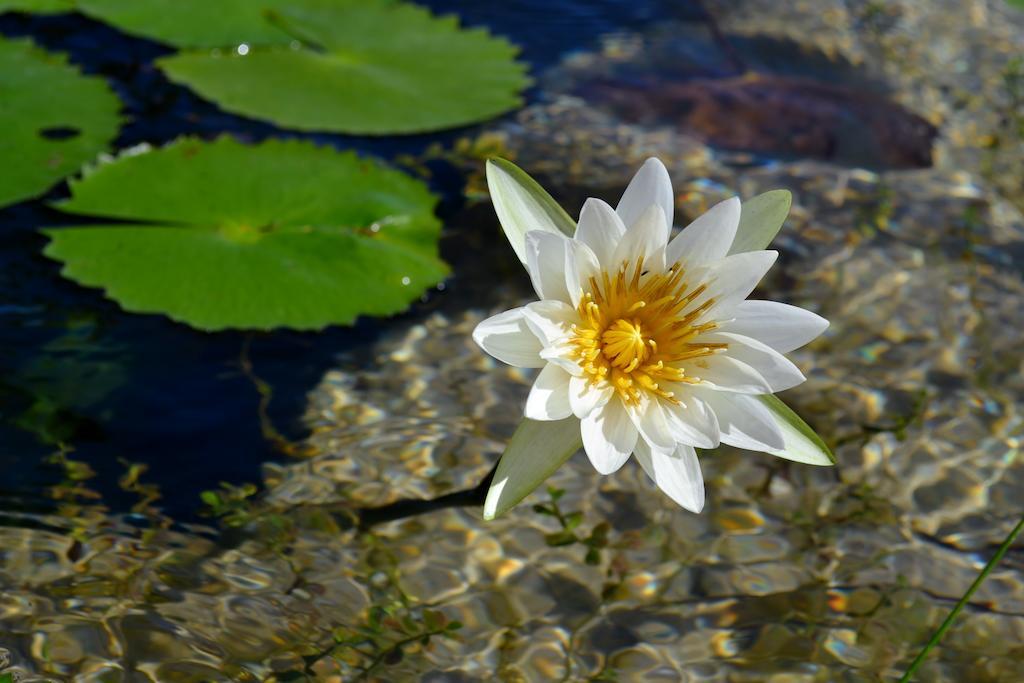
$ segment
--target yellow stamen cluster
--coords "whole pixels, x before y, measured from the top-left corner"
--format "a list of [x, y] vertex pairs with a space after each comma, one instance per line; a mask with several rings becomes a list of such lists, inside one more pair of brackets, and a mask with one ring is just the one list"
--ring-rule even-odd
[[662, 388], [663, 383], [696, 383], [701, 381], [691, 373], [702, 364], [702, 359], [727, 348], [725, 343], [694, 343], [695, 337], [716, 327], [714, 322], [695, 323], [716, 301], [711, 297], [696, 305], [692, 305], [708, 290], [705, 284], [690, 288], [684, 279], [684, 270], [677, 264], [662, 274], [645, 272], [642, 256], [634, 263], [624, 262], [614, 274], [603, 272], [599, 276], [590, 278], [577, 308], [581, 322], [571, 327], [571, 354], [592, 384], [609, 383], [625, 403], [638, 404], [645, 392], [674, 403], [679, 403], [673, 392]]

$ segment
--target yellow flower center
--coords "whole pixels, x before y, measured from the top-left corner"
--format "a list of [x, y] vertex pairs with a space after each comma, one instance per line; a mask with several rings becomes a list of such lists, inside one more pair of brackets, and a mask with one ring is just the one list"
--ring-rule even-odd
[[727, 349], [726, 343], [695, 343], [693, 338], [718, 326], [713, 322], [695, 323], [715, 302], [714, 297], [695, 304], [707, 290], [706, 283], [692, 288], [685, 282], [683, 269], [677, 264], [664, 273], [645, 273], [641, 257], [633, 264], [625, 263], [613, 274], [606, 271], [590, 279], [577, 308], [581, 322], [572, 326], [571, 354], [592, 384], [609, 383], [625, 403], [637, 405], [646, 393], [678, 404], [673, 392], [662, 387], [666, 383], [699, 383], [699, 378], [693, 372], [706, 365], [705, 357]]
[[648, 358], [651, 352], [649, 345], [653, 340], [646, 338], [643, 334], [640, 320], [635, 318], [631, 320], [619, 319], [612, 323], [601, 335], [602, 353], [614, 367], [623, 368], [627, 373], [631, 371]]

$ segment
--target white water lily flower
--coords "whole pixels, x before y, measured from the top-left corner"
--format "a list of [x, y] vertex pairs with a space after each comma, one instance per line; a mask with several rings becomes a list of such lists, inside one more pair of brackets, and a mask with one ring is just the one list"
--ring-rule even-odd
[[[473, 338], [487, 353], [511, 366], [541, 368], [524, 406], [525, 425], [549, 423], [558, 427], [520, 429], [504, 456], [485, 505], [485, 517], [494, 517], [519, 500], [544, 477], [581, 445], [599, 473], [612, 474], [633, 454], [656, 485], [682, 507], [699, 513], [705, 501], [704, 484], [695, 448], [711, 449], [722, 443], [819, 464], [831, 463], [819, 439], [814, 445], [820, 453], [801, 454], [798, 440], [811, 440], [801, 420], [764, 398], [804, 382], [804, 375], [783, 354], [807, 343], [827, 329], [826, 319], [788, 304], [746, 299], [777, 258], [777, 252], [754, 248], [731, 254], [734, 245], [755, 244], [759, 238], [745, 233], [758, 230], [777, 232], [788, 205], [767, 220], [775, 226], [741, 228], [742, 205], [736, 197], [717, 204], [670, 240], [674, 196], [666, 168], [656, 159], [649, 159], [630, 183], [615, 209], [599, 199], [587, 199], [571, 237], [571, 223], [532, 180], [512, 165], [489, 166], [488, 178], [499, 219], [527, 268], [539, 301], [497, 315], [477, 325]], [[759, 204], [754, 213], [766, 214]]]

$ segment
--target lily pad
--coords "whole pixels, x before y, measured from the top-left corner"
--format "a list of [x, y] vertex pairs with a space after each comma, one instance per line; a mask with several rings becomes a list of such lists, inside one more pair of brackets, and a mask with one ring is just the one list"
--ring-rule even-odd
[[88, 170], [82, 179], [71, 182], [72, 197], [56, 206], [70, 213], [129, 222], [44, 230], [51, 241], [43, 253], [64, 263], [63, 275], [83, 285], [102, 288], [128, 312], [160, 313], [203, 330], [288, 328], [319, 329], [327, 325], [351, 323], [358, 315], [388, 315], [401, 311], [448, 272], [436, 254], [440, 225], [433, 213], [436, 199], [421, 182], [377, 163], [301, 141], [270, 141], [251, 147], [225, 137], [211, 143], [186, 138], [161, 149], [129, 154]]
[[158, 60], [158, 65], [172, 81], [186, 86], [230, 112], [265, 120], [287, 128], [365, 134], [411, 133], [449, 128], [484, 120], [521, 105], [520, 91], [529, 84], [525, 66], [515, 61], [516, 47], [480, 29], [461, 29], [454, 17], [435, 17], [423, 8], [387, 0], [307, 0], [275, 9], [267, 17], [291, 36], [291, 43], [280, 45], [247, 45], [246, 49], [187, 51]]
[[74, 0], [0, 0], [0, 13], [11, 11], [16, 11], [30, 13], [48, 14], [66, 12], [71, 12], [74, 8]]
[[0, 40], [0, 108], [0, 159], [9, 160], [0, 171], [0, 206], [37, 196], [104, 150], [116, 136], [120, 123], [120, 102], [102, 78], [84, 76], [74, 67], [68, 64], [65, 56], [44, 51], [26, 39]]
[[77, 0], [77, 7], [81, 12], [117, 27], [124, 32], [158, 41], [180, 48], [211, 48], [232, 47], [242, 43], [253, 45], [270, 44], [287, 45], [293, 38], [268, 21], [264, 13], [294, 4], [303, 0], [130, 0]]

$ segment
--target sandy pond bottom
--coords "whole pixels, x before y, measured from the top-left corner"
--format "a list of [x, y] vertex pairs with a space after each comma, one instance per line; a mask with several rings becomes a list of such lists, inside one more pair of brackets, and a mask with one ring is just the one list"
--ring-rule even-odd
[[[67, 504], [60, 514], [11, 516], [0, 529], [0, 664], [30, 679], [117, 681], [306, 680], [457, 681], [611, 680], [823, 682], [895, 680], [1018, 518], [1024, 498], [1022, 345], [1024, 217], [994, 189], [1006, 180], [985, 173], [1020, 158], [1020, 148], [984, 158], [973, 135], [977, 122], [996, 118], [1002, 64], [1024, 31], [1005, 22], [996, 3], [941, 3], [942, 21], [906, 2], [894, 21], [869, 33], [845, 3], [814, 3], [827, 26], [795, 26], [785, 12], [743, 1], [724, 27], [735, 33], [812, 34], [816, 49], [839, 51], [901, 93], [902, 103], [941, 123], [934, 168], [875, 173], [807, 160], [750, 165], [658, 123], [628, 124], [585, 101], [586, 90], [530, 108], [486, 136], [533, 172], [548, 178], [568, 205], [588, 194], [613, 197], [645, 155], [662, 155], [677, 181], [680, 211], [689, 216], [727, 195], [788, 187], [797, 198], [790, 221], [775, 245], [783, 255], [759, 294], [813, 309], [833, 321], [824, 337], [792, 355], [809, 381], [784, 395], [835, 448], [839, 467], [818, 469], [727, 448], [703, 456], [708, 505], [699, 517], [674, 507], [634, 464], [601, 478], [579, 454], [553, 476], [559, 515], [578, 524], [568, 536], [558, 518], [532, 509], [552, 500], [543, 490], [501, 520], [484, 524], [477, 508], [446, 509], [357, 532], [349, 510], [472, 487], [487, 472], [516, 423], [532, 377], [493, 362], [472, 345], [469, 334], [477, 321], [528, 296], [513, 256], [501, 245], [482, 247], [473, 309], [453, 294], [442, 309], [397, 331], [360, 356], [343, 357], [311, 395], [306, 418], [312, 433], [294, 462], [264, 466], [265, 492], [237, 503], [220, 532], [176, 525], [139, 525], [85, 504]], [[1019, 549], [992, 575], [922, 670], [921, 681], [1024, 681], [1024, 563]], [[452, 221], [472, 246], [497, 240], [485, 206]], [[987, 103], [968, 115], [952, 105], [958, 88], [980, 92]], [[962, 24], [989, 37], [985, 48], [963, 42]], [[621, 41], [590, 60], [624, 59]], [[945, 67], [959, 59], [967, 65], [951, 80]], [[933, 37], [908, 46], [907, 34]]]

